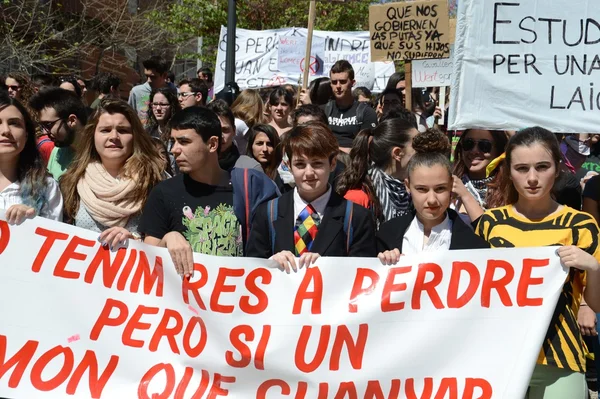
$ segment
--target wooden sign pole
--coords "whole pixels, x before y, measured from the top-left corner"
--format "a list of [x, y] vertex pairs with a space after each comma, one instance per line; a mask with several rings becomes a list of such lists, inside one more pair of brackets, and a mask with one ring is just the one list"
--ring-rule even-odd
[[412, 112], [412, 64], [410, 59], [405, 62], [405, 108]]
[[311, 58], [312, 42], [314, 26], [316, 15], [316, 0], [311, 0], [310, 2], [308, 24], [308, 29], [305, 60], [304, 63], [304, 70], [302, 82], [302, 88], [307, 90], [308, 84], [310, 67], [311, 63]]

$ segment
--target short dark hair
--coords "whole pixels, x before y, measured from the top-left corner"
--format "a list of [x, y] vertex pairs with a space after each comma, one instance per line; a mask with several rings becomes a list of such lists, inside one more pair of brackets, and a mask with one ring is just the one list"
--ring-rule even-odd
[[170, 130], [176, 130], [191, 129], [195, 130], [198, 135], [200, 135], [205, 143], [212, 137], [218, 137], [220, 143], [222, 135], [221, 123], [216, 113], [204, 107], [192, 106], [194, 107], [188, 107], [173, 115], [169, 122]]
[[323, 124], [314, 122], [295, 127], [284, 135], [282, 145], [287, 156], [291, 163], [294, 155], [299, 156], [305, 156], [309, 158], [328, 158], [330, 162], [335, 158], [339, 151], [337, 141], [329, 127]]
[[31, 82], [33, 86], [39, 88], [49, 86], [54, 86], [56, 85], [56, 81], [52, 76], [48, 74], [39, 73], [37, 74], [33, 74], [31, 78]]
[[224, 117], [230, 120], [231, 125], [235, 130], [235, 118], [231, 109], [227, 103], [223, 99], [220, 99], [213, 101], [209, 104], [208, 104], [207, 108], [217, 114], [217, 116]]
[[339, 60], [335, 62], [330, 71], [330, 74], [335, 73], [348, 73], [349, 79], [354, 80], [355, 75], [354, 72], [352, 65], [346, 60]]
[[387, 120], [392, 119], [400, 119], [404, 121], [409, 123], [412, 127], [418, 130], [418, 125], [417, 120], [415, 114], [402, 107], [396, 107], [398, 108], [393, 108], [384, 113], [378, 122], [381, 123]]
[[143, 67], [148, 70], [153, 70], [161, 75], [165, 74], [170, 69], [165, 59], [159, 56], [152, 56], [143, 62]]
[[194, 78], [189, 80], [183, 80], [179, 83], [179, 87], [185, 84], [189, 85], [193, 93], [198, 93], [202, 94], [202, 99], [201, 101], [202, 105], [206, 105], [208, 94], [208, 87], [203, 79]]
[[110, 94], [111, 88], [119, 89], [117, 88], [121, 85], [121, 81], [119, 77], [112, 73], [99, 73], [93, 80], [92, 88], [103, 94]]
[[172, 71], [168, 71], [167, 73], [167, 77], [172, 83], [175, 82], [175, 75]]
[[370, 99], [371, 99], [372, 95], [371, 91], [366, 87], [358, 87], [353, 90], [353, 94], [354, 98], [358, 100], [358, 97], [361, 95]]
[[323, 109], [319, 106], [315, 104], [304, 104], [294, 110], [292, 115], [293, 117], [293, 124], [294, 126], [298, 125], [298, 119], [301, 117], [316, 117], [322, 124], [328, 125], [328, 120], [326, 115]]
[[60, 83], [69, 83], [73, 86], [78, 97], [81, 97], [82, 94], [82, 90], [75, 76], [63, 76], [59, 78]]
[[71, 91], [56, 87], [48, 87], [41, 90], [32, 97], [30, 101], [30, 107], [38, 113], [47, 108], [52, 108], [56, 111], [57, 116], [64, 120], [68, 118], [71, 114], [75, 115], [82, 124], [85, 125], [88, 119], [88, 112], [80, 97]]
[[201, 73], [202, 73], [208, 76], [207, 82], [209, 82], [209, 83], [213, 81], [213, 74], [209, 67], [204, 67], [197, 70], [197, 75]]
[[269, 104], [271, 105], [275, 105], [279, 103], [279, 101], [283, 98], [286, 103], [290, 106], [293, 106], [293, 95], [287, 90], [282, 87], [278, 87], [278, 88], [274, 90], [270, 93], [269, 100]]

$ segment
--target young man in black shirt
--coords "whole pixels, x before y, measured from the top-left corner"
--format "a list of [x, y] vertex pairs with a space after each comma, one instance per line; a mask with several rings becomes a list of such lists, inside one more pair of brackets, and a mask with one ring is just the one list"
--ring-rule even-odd
[[345, 60], [339, 60], [332, 67], [330, 73], [330, 82], [335, 99], [328, 102], [324, 107], [325, 113], [328, 118], [329, 126], [337, 139], [340, 149], [345, 152], [349, 153], [354, 139], [361, 130], [368, 128], [374, 128], [377, 123], [377, 117], [375, 111], [366, 103], [362, 103], [355, 100], [352, 92], [352, 88], [354, 84], [354, 71], [350, 63]]
[[200, 107], [189, 107], [174, 115], [171, 120], [171, 136], [174, 143], [171, 150], [181, 173], [173, 178], [162, 182], [153, 189], [144, 208], [140, 228], [145, 237], [144, 243], [168, 248], [179, 274], [191, 275], [193, 269], [193, 252], [211, 255], [228, 256], [243, 256], [243, 241], [240, 225], [233, 208], [234, 194], [230, 182], [230, 175], [219, 166], [218, 154], [222, 137], [220, 120], [214, 112]]

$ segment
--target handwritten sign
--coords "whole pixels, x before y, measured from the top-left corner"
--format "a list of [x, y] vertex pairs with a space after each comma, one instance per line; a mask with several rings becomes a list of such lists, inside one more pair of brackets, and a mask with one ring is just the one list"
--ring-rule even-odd
[[530, 126], [538, 125], [558, 133], [600, 133], [600, 88], [598, 84], [600, 76], [600, 10], [596, 1], [588, 0], [519, 0], [508, 2], [494, 1], [460, 0], [458, 8], [457, 33], [449, 124], [453, 130], [475, 127], [493, 130], [516, 130]]
[[324, 62], [323, 74], [328, 76], [333, 65], [339, 60], [347, 60], [353, 67], [355, 74], [355, 83], [354, 87], [366, 87], [371, 90], [375, 79], [375, 72], [374, 63], [371, 62], [369, 52], [363, 52], [341, 51], [337, 52], [331, 51], [325, 53], [325, 58]]
[[416, 60], [412, 62], [412, 87], [418, 88], [437, 87], [446, 87], [451, 85], [453, 64], [452, 61], [452, 57], [448, 58], [423, 60]]
[[449, 28], [448, 5], [447, 0], [437, 0], [433, 1], [420, 1], [382, 4], [369, 6], [369, 22], [371, 38], [371, 59], [375, 61], [394, 60], [406, 60], [440, 58], [448, 57], [450, 39]]
[[23, 398], [239, 398], [313, 398], [454, 397], [466, 399], [511, 399], [523, 397], [567, 273], [560, 265], [553, 248], [435, 252], [404, 258], [396, 266], [382, 266], [377, 259], [319, 259], [316, 266], [288, 275], [274, 268], [269, 260], [194, 255], [195, 272], [190, 280], [179, 278], [166, 250], [134, 242], [114, 253], [101, 246], [93, 232], [40, 218], [25, 221], [21, 226], [9, 226], [0, 213], [0, 300], [3, 305], [0, 339], [0, 397]]
[[[282, 38], [299, 37], [305, 38], [308, 30], [304, 28], [286, 28], [282, 29], [259, 31], [240, 29], [236, 29], [236, 62], [235, 79], [241, 89], [268, 87], [285, 84], [298, 85], [304, 66], [304, 62], [295, 63], [299, 60], [304, 60], [306, 47], [300, 42], [297, 50], [289, 49], [282, 52], [288, 52], [288, 61], [284, 67], [285, 71], [279, 69], [281, 54], [279, 49]], [[345, 32], [319, 31], [315, 29], [313, 36], [310, 80], [329, 75], [324, 70], [325, 63], [332, 58], [332, 54], [341, 53], [345, 54], [352, 53], [358, 54], [361, 60], [369, 56], [370, 50], [369, 31]], [[396, 71], [393, 62], [373, 62], [371, 66], [359, 64], [354, 70], [362, 69], [361, 76], [373, 68], [372, 79], [363, 84], [374, 92], [380, 92], [385, 89], [388, 79]], [[225, 75], [226, 43], [227, 28], [222, 27], [217, 56], [217, 62], [215, 70], [215, 92], [220, 91], [224, 86]], [[284, 39], [284, 47], [290, 47], [292, 42]]]
[[296, 36], [279, 36], [278, 57], [278, 70], [282, 72], [293, 74], [301, 74], [303, 66], [301, 66], [305, 58], [307, 41], [306, 37]]

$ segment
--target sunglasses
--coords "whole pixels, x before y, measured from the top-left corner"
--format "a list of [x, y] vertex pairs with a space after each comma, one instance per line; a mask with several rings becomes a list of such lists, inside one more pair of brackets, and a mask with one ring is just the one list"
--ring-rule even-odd
[[16, 91], [20, 90], [20, 86], [14, 85], [9, 85], [8, 84], [7, 89], [13, 90], [11, 91]]
[[468, 152], [473, 150], [476, 146], [481, 152], [486, 153], [491, 153], [493, 149], [493, 144], [491, 141], [483, 139], [484, 140], [476, 140], [468, 138], [464, 140], [462, 144], [463, 150]]
[[44, 133], [50, 133], [52, 129], [57, 122], [61, 121], [61, 119], [60, 118], [53, 121], [41, 122], [38, 123], [41, 129]]

